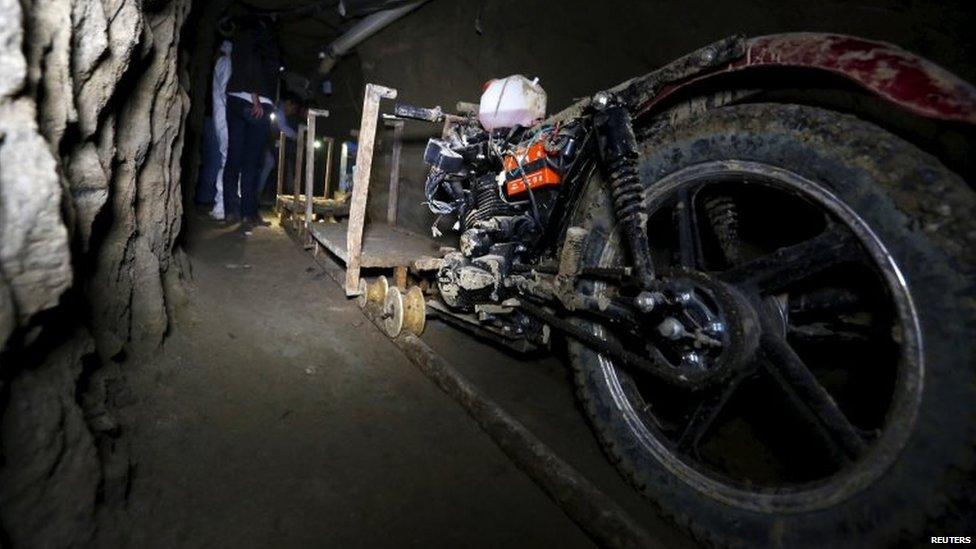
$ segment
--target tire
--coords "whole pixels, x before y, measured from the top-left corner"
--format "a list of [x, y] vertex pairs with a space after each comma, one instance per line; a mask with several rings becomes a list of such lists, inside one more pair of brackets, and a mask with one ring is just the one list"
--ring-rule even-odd
[[[804, 106], [773, 104], [751, 104], [719, 108], [671, 125], [657, 126], [641, 144], [640, 175], [646, 187], [679, 170], [714, 161], [745, 161], [786, 168], [824, 188], [858, 215], [876, 235], [906, 279], [917, 315], [923, 364], [920, 394], [913, 424], [896, 453], [870, 483], [827, 505], [812, 505], [807, 508], [771, 509], [729, 501], [702, 487], [654, 455], [621, 411], [620, 394], [607, 379], [629, 375], [581, 344], [569, 340], [569, 355], [581, 404], [605, 450], [622, 474], [640, 491], [701, 542], [723, 546], [818, 547], [929, 543], [921, 534], [930, 521], [942, 515], [951, 499], [971, 489], [976, 433], [976, 276], [974, 272], [976, 248], [976, 195], [966, 183], [931, 156], [879, 128], [851, 116]], [[608, 246], [618, 246], [607, 184], [595, 175], [584, 192], [585, 211], [578, 212], [573, 224], [590, 229], [583, 261], [595, 266]], [[925, 536], [972, 534], [932, 531]]]

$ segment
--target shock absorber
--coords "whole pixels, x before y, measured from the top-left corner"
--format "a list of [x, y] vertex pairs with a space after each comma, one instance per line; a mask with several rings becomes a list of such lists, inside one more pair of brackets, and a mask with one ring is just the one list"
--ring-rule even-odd
[[703, 202], [706, 214], [713, 229], [717, 240], [728, 265], [732, 265], [738, 262], [740, 257], [740, 251], [738, 233], [738, 212], [735, 202], [731, 197], [724, 195], [715, 195], [705, 199]]
[[602, 165], [609, 179], [615, 215], [629, 246], [637, 278], [642, 288], [651, 289], [654, 279], [654, 271], [645, 229], [647, 217], [643, 200], [643, 188], [638, 173], [637, 161], [639, 156], [630, 111], [611, 97], [597, 97], [593, 103], [598, 110], [594, 117]]

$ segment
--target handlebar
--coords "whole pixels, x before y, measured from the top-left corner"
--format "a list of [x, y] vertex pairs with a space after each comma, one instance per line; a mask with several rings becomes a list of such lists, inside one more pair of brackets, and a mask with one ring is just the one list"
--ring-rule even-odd
[[401, 103], [396, 103], [394, 109], [394, 114], [399, 117], [438, 123], [443, 120], [444, 114], [439, 106], [432, 108], [427, 108], [409, 105]]

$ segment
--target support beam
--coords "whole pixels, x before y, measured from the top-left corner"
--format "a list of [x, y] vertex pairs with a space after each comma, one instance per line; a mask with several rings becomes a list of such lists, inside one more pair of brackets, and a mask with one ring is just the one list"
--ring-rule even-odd
[[275, 210], [280, 214], [282, 209], [279, 202], [279, 198], [282, 194], [285, 175], [286, 147], [286, 137], [284, 132], [279, 132], [278, 143], [279, 145], [278, 154], [277, 177], [275, 199]]
[[[305, 197], [304, 229], [307, 235], [310, 226], [314, 219], [314, 179], [315, 157], [316, 131], [316, 122], [318, 117], [325, 117], [329, 116], [329, 111], [324, 109], [314, 109], [310, 108], [307, 113], [306, 132], [306, 148]], [[311, 242], [311, 236], [307, 236], [307, 244]], [[295, 208], [297, 214], [298, 203], [296, 199]]]
[[299, 126], [296, 137], [295, 173], [293, 175], [293, 194], [294, 204], [298, 203], [300, 196], [301, 179], [304, 156], [305, 149], [303, 145], [305, 141], [306, 127], [304, 124]]
[[347, 296], [359, 295], [358, 289], [360, 270], [363, 232], [369, 184], [380, 102], [381, 98], [392, 99], [398, 94], [395, 89], [367, 83], [364, 95], [364, 105], [358, 139], [357, 157], [350, 209], [350, 215], [347, 233], [347, 257], [345, 289]]
[[408, 271], [406, 266], [399, 266], [394, 268], [394, 285], [397, 287], [405, 290], [407, 286], [407, 277]]
[[[316, 116], [313, 109], [309, 109], [307, 114], [306, 133], [306, 162], [305, 185], [305, 199], [304, 228], [307, 234], [314, 212], [313, 206], [314, 198], [314, 179], [315, 150], [316, 122]], [[296, 211], [298, 207], [297, 200], [295, 205]], [[309, 236], [307, 240], [311, 240]]]
[[395, 226], [397, 222], [398, 204], [398, 195], [400, 172], [400, 166], [402, 147], [402, 139], [404, 123], [402, 120], [386, 121], [387, 125], [392, 127], [394, 136], [391, 159], [391, 171], [388, 198], [387, 217], [387, 223], [391, 226]]
[[334, 138], [330, 137], [324, 137], [323, 140], [326, 146], [326, 156], [324, 172], [324, 177], [323, 198], [330, 199], [330, 188], [332, 171], [331, 167], [332, 163], [334, 142]]

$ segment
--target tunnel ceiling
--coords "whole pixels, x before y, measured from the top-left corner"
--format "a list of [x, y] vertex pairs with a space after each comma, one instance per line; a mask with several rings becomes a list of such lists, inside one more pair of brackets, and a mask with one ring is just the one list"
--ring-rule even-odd
[[305, 0], [248, 0], [236, 2], [230, 13], [241, 14], [251, 12], [276, 14], [275, 27], [278, 33], [282, 59], [289, 70], [305, 75], [312, 74], [318, 63], [317, 55], [321, 48], [342, 34], [356, 19], [342, 17], [338, 12], [338, 2], [334, 0], [324, 2]]
[[256, 14], [274, 17], [274, 27], [278, 36], [282, 62], [288, 71], [306, 78], [312, 78], [319, 66], [319, 52], [364, 17], [376, 12], [397, 7], [414, 0], [324, 0], [232, 0], [225, 14], [235, 17], [245, 17]]

